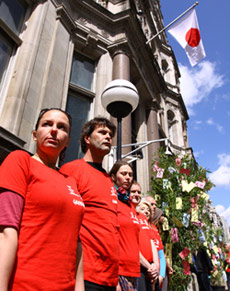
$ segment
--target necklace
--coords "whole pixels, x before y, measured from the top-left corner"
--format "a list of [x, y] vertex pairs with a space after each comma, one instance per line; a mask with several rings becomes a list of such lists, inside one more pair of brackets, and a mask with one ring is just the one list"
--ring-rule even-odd
[[56, 170], [56, 165], [53, 163], [51, 163], [47, 162], [49, 163], [44, 163], [44, 161], [39, 157], [37, 153], [36, 153], [31, 157], [33, 158], [45, 165], [48, 166], [48, 167]]

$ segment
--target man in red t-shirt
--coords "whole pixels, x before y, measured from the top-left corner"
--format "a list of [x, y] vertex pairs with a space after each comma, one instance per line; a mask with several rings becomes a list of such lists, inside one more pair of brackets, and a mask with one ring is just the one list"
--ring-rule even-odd
[[119, 251], [118, 223], [117, 216], [117, 194], [111, 179], [102, 167], [102, 163], [104, 156], [110, 152], [112, 141], [116, 128], [108, 119], [97, 117], [88, 122], [83, 126], [80, 139], [82, 151], [84, 155], [83, 159], [73, 161], [64, 165], [59, 171], [75, 178], [76, 183], [78, 190], [82, 197], [85, 205], [85, 212], [81, 229], [80, 236], [83, 248], [84, 270], [85, 290], [88, 291], [98, 290], [103, 291], [115, 291], [118, 283]]

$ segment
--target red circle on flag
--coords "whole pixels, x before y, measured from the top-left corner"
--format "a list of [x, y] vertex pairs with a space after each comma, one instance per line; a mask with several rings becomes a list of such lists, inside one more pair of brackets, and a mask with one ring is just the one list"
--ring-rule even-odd
[[186, 34], [185, 38], [187, 42], [190, 45], [188, 46], [194, 47], [198, 46], [199, 43], [201, 39], [200, 35], [200, 31], [199, 30], [195, 28], [191, 28], [191, 30], [190, 28]]

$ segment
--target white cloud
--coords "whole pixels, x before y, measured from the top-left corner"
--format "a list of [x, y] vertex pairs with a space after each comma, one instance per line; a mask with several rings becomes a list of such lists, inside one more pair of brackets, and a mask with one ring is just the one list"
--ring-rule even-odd
[[201, 150], [193, 153], [196, 159], [197, 159], [202, 155], [204, 154], [204, 150]]
[[219, 154], [218, 157], [219, 161], [218, 162], [219, 168], [215, 171], [209, 174], [209, 179], [217, 186], [223, 186], [229, 188], [230, 188], [230, 154], [222, 153], [223, 154]]
[[203, 100], [205, 98], [207, 98], [210, 93], [215, 89], [221, 87], [224, 83], [223, 79], [223, 75], [218, 74], [216, 71], [216, 64], [209, 61], [203, 61], [194, 68], [192, 68], [179, 64], [181, 76], [180, 83], [181, 81], [181, 93], [186, 106], [190, 115], [194, 114], [192, 107]]
[[212, 118], [209, 119], [205, 122], [210, 125], [213, 125], [214, 123], [212, 119]]
[[212, 125], [216, 127], [217, 131], [220, 133], [224, 133], [224, 129], [223, 126], [218, 123], [214, 122], [212, 118], [210, 118], [205, 122], [209, 125]]
[[230, 205], [226, 210], [225, 207], [222, 205], [219, 205], [215, 206], [216, 211], [220, 216], [224, 218], [227, 223], [228, 226], [230, 226]]

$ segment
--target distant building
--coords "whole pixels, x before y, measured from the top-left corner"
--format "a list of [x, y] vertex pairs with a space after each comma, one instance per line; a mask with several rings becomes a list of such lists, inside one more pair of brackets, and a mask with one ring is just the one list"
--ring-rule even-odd
[[[107, 83], [114, 79], [123, 79], [130, 80], [138, 89], [140, 100], [138, 107], [131, 115], [124, 119], [122, 125], [123, 129], [122, 140], [123, 144], [150, 141], [168, 138], [171, 151], [178, 153], [193, 153], [188, 143], [186, 122], [189, 117], [180, 92], [180, 74], [172, 48], [168, 45], [166, 34], [163, 33], [146, 45], [147, 40], [163, 28], [163, 21], [159, 0], [133, 1], [111, 0], [107, 1], [79, 0], [1, 0], [0, 5], [0, 155], [1, 162], [9, 152], [18, 148], [23, 148], [32, 153], [36, 150], [31, 134], [40, 110], [46, 107], [60, 107], [67, 110], [73, 117], [73, 126], [71, 138], [71, 143], [67, 152], [66, 161], [72, 160], [81, 156], [78, 140], [82, 124], [95, 116], [100, 115], [111, 118], [101, 105], [101, 94]], [[136, 177], [143, 187], [143, 192], [149, 188], [149, 176], [153, 156], [161, 145], [165, 146], [165, 141], [153, 143], [142, 150], [134, 164]], [[104, 166], [109, 167], [108, 158]]]
[[210, 222], [211, 220], [214, 229], [219, 228], [221, 228], [223, 231], [223, 242], [226, 243], [230, 243], [230, 233], [226, 222], [224, 218], [219, 215], [216, 211], [215, 206], [214, 208], [211, 204], [207, 204], [206, 207], [209, 214]]

